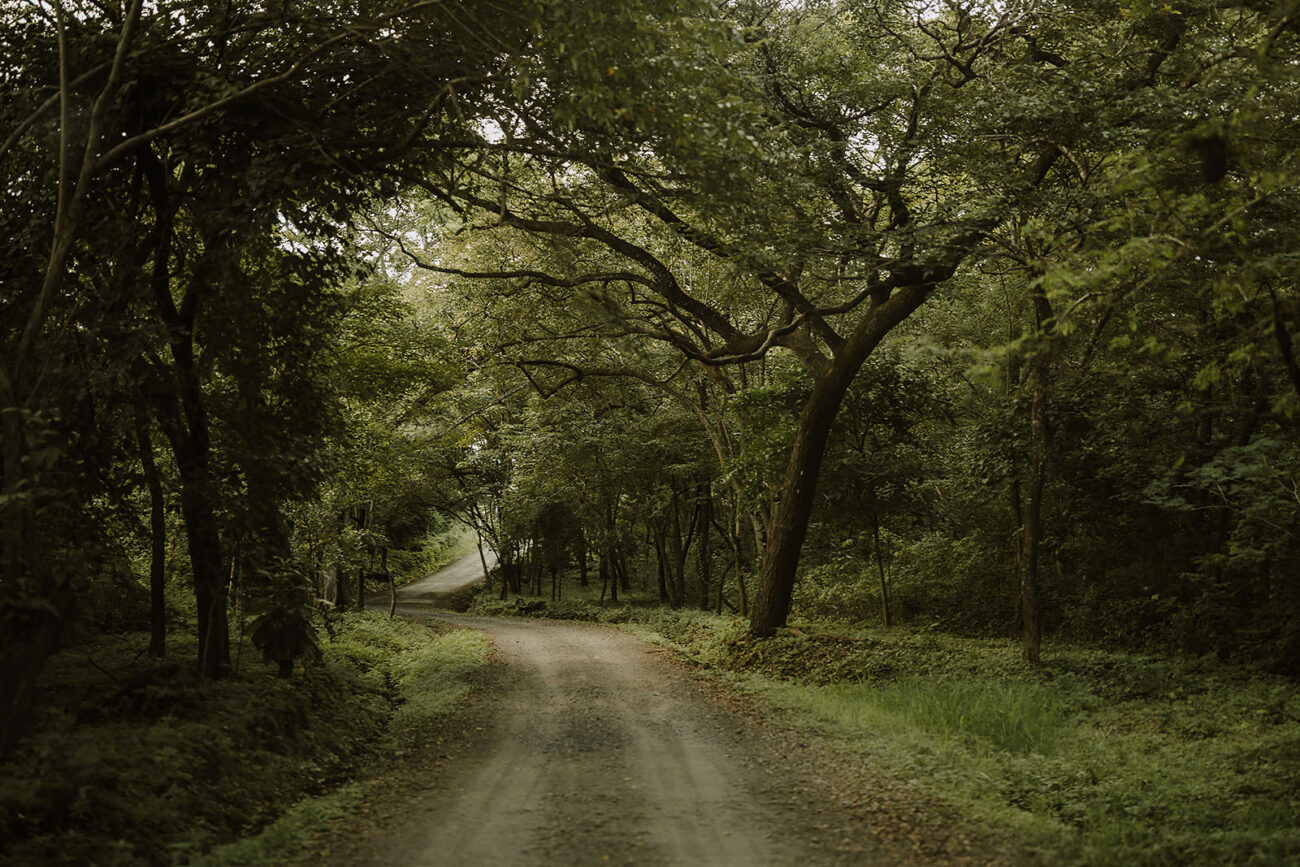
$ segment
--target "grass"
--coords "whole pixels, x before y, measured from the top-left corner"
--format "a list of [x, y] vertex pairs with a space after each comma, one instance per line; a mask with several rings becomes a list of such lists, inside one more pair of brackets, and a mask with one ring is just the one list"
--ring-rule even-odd
[[[858, 643], [847, 653], [835, 642], [782, 637], [762, 656], [741, 642], [730, 645], [742, 687], [768, 700], [799, 724], [828, 733], [906, 778], [917, 780], [977, 821], [1002, 826], [1052, 864], [1282, 864], [1300, 859], [1300, 688], [1283, 680], [1203, 661], [1180, 661], [1059, 647], [1041, 669], [1019, 668], [1013, 644], [971, 641], [898, 630]], [[825, 682], [819, 673], [803, 678], [791, 670], [820, 654], [830, 655], [843, 678]], [[754, 673], [754, 666], [776, 669], [780, 674]]]
[[1001, 829], [1046, 863], [1079, 865], [1300, 864], [1300, 684], [1210, 659], [1130, 654], [1048, 643], [1043, 666], [1029, 667], [1020, 662], [1018, 646], [1009, 641], [964, 639], [926, 630], [857, 628], [843, 624], [802, 624], [801, 632], [756, 642], [745, 637], [746, 624], [741, 618], [634, 605], [602, 607], [576, 598], [544, 609], [542, 615], [615, 623], [688, 656], [776, 709], [787, 720], [949, 803], [974, 823]]
[[906, 678], [889, 684], [841, 683], [815, 688], [808, 696], [818, 718], [834, 720], [846, 730], [862, 733], [885, 733], [897, 739], [917, 729], [929, 738], [952, 739], [975, 754], [1006, 753], [1013, 755], [1050, 754], [1054, 749], [1065, 717], [1058, 694], [1041, 686], [1000, 678], [984, 682], [972, 680]]
[[[435, 720], [455, 709], [469, 694], [468, 675], [483, 664], [490, 647], [482, 633], [466, 630], [444, 632], [402, 653], [403, 642], [384, 642], [382, 633], [388, 630], [379, 629], [366, 636], [368, 646], [385, 646], [394, 651], [392, 672], [398, 692], [398, 704], [383, 735], [377, 739], [374, 752], [377, 762], [399, 761]], [[278, 864], [301, 855], [301, 848], [314, 834], [334, 820], [352, 814], [357, 806], [365, 803], [377, 783], [368, 776], [348, 782], [332, 792], [300, 800], [260, 832], [219, 847], [193, 862], [198, 867], [249, 867]], [[367, 625], [371, 627], [399, 621], [382, 621], [372, 617]]]
[[[323, 660], [292, 680], [278, 679], [264, 664], [247, 664], [236, 675], [219, 682], [199, 681], [190, 674], [193, 645], [179, 635], [172, 640], [172, 654], [187, 663], [156, 663], [141, 656], [146, 636], [100, 637], [56, 654], [43, 673], [36, 731], [0, 772], [0, 864], [68, 864], [273, 863], [320, 822], [345, 810], [359, 794], [344, 783], [376, 760], [406, 750], [430, 720], [456, 706], [467, 690], [465, 676], [486, 656], [486, 642], [477, 632], [436, 632], [424, 626], [367, 613], [334, 617], [332, 639], [322, 641]], [[256, 837], [202, 859], [215, 848], [252, 835]]]

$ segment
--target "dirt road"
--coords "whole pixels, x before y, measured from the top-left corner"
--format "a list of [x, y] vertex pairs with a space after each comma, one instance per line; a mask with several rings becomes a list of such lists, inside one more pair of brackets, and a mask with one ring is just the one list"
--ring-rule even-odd
[[[484, 579], [483, 560], [476, 550], [434, 573], [399, 589], [396, 612], [408, 616], [423, 616], [438, 607], [440, 602], [463, 593]], [[367, 594], [366, 604], [369, 609], [387, 611], [390, 603], [390, 591], [385, 590]], [[486, 561], [489, 568], [495, 565], [496, 558], [494, 554], [486, 552]]]
[[435, 615], [457, 625], [486, 631], [498, 650], [497, 662], [455, 731], [444, 741], [423, 785], [401, 799], [397, 808], [377, 809], [368, 828], [351, 837], [335, 863], [399, 865], [733, 865], [861, 863], [876, 862], [870, 843], [857, 843], [853, 820], [814, 792], [816, 785], [790, 766], [778, 745], [767, 743], [756, 725], [724, 708], [697, 677], [638, 638], [609, 628], [541, 621]]

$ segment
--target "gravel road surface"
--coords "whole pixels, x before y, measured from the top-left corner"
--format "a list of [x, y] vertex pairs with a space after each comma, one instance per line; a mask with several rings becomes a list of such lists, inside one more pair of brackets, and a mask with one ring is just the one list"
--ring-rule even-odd
[[[316, 842], [304, 863], [338, 865], [651, 865], [1018, 864], [1026, 861], [1011, 850], [970, 837], [970, 829], [907, 785], [890, 781], [846, 754], [760, 719], [751, 704], [645, 640], [610, 627], [523, 618], [487, 618], [452, 614], [443, 607], [483, 576], [477, 553], [400, 591], [398, 613], [485, 632], [494, 645], [492, 662], [478, 673], [470, 703], [431, 731], [428, 740], [376, 779], [367, 802]], [[377, 594], [369, 604], [387, 609], [387, 594]]]
[[707, 694], [707, 686], [642, 640], [616, 630], [581, 624], [443, 615], [438, 618], [486, 632], [498, 650], [491, 681], [464, 717], [465, 730], [449, 741], [424, 790], [410, 793], [405, 809], [378, 820], [379, 828], [358, 848], [335, 863], [410, 865], [718, 864], [723, 865], [858, 863], [874, 860], [845, 838], [850, 820], [829, 806], [807, 798], [809, 784], [754, 735], [754, 725], [730, 712]]
[[[484, 579], [483, 560], [476, 550], [434, 573], [399, 589], [396, 613], [408, 616], [423, 616], [440, 606], [442, 601], [460, 595]], [[388, 589], [367, 594], [366, 605], [373, 610], [387, 611], [390, 604], [390, 594]], [[496, 558], [494, 554], [485, 551], [486, 562], [489, 568], [495, 566]]]

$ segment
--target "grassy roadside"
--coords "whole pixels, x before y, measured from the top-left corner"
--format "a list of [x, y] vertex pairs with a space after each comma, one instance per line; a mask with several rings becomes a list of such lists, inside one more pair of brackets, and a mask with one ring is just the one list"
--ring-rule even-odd
[[744, 639], [745, 623], [738, 618], [643, 607], [603, 608], [577, 600], [545, 608], [540, 614], [615, 623], [676, 650], [778, 710], [792, 724], [908, 781], [913, 781], [975, 823], [996, 828], [1022, 842], [1050, 865], [1300, 864], [1300, 686], [1290, 681], [1204, 659], [1155, 657], [1049, 644], [1042, 667], [1026, 668], [1012, 642], [970, 640], [910, 629], [870, 630], [825, 623], [761, 642]]
[[[320, 824], [349, 808], [365, 791], [345, 781], [404, 751], [428, 721], [454, 708], [468, 692], [467, 676], [486, 658], [487, 642], [478, 632], [441, 630], [363, 612], [332, 619], [332, 638], [322, 641], [323, 660], [292, 680], [277, 679], [264, 664], [250, 664], [248, 648], [241, 672], [215, 684], [194, 679], [187, 664], [142, 659], [140, 635], [104, 638], [60, 652], [42, 675], [43, 702], [35, 734], [0, 772], [0, 859], [3, 864], [257, 864], [277, 862]], [[174, 659], [191, 660], [194, 649], [178, 639], [171, 649]]]

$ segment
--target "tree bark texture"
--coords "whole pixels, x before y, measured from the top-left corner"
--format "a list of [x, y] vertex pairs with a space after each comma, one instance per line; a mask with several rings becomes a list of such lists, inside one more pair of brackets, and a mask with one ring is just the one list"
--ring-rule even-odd
[[[207, 421], [195, 382], [190, 388], [183, 388], [179, 407], [175, 395], [164, 396], [159, 402], [161, 422], [172, 450], [179, 476], [182, 514], [185, 523], [197, 605], [199, 650], [198, 665], [201, 676], [215, 679], [229, 670], [231, 662], [228, 618], [227, 614], [228, 586], [222, 565], [223, 555], [215, 502], [215, 482], [210, 478]], [[176, 350], [179, 358], [192, 361], [186, 347]], [[192, 371], [192, 367], [183, 363], [179, 365], [181, 372]]]
[[852, 377], [840, 375], [823, 378], [816, 382], [811, 396], [802, 411], [779, 499], [770, 528], [761, 581], [753, 603], [750, 631], [757, 636], [769, 636], [786, 624], [799, 560], [813, 507], [817, 482], [831, 429], [841, 401]]
[[750, 634], [760, 637], [769, 636], [786, 624], [800, 556], [813, 509], [817, 483], [832, 427], [847, 390], [865, 361], [889, 332], [921, 305], [929, 293], [930, 285], [920, 284], [901, 289], [873, 308], [832, 360], [819, 362], [811, 395], [803, 408], [765, 550], [762, 579], [756, 595], [750, 620]]

